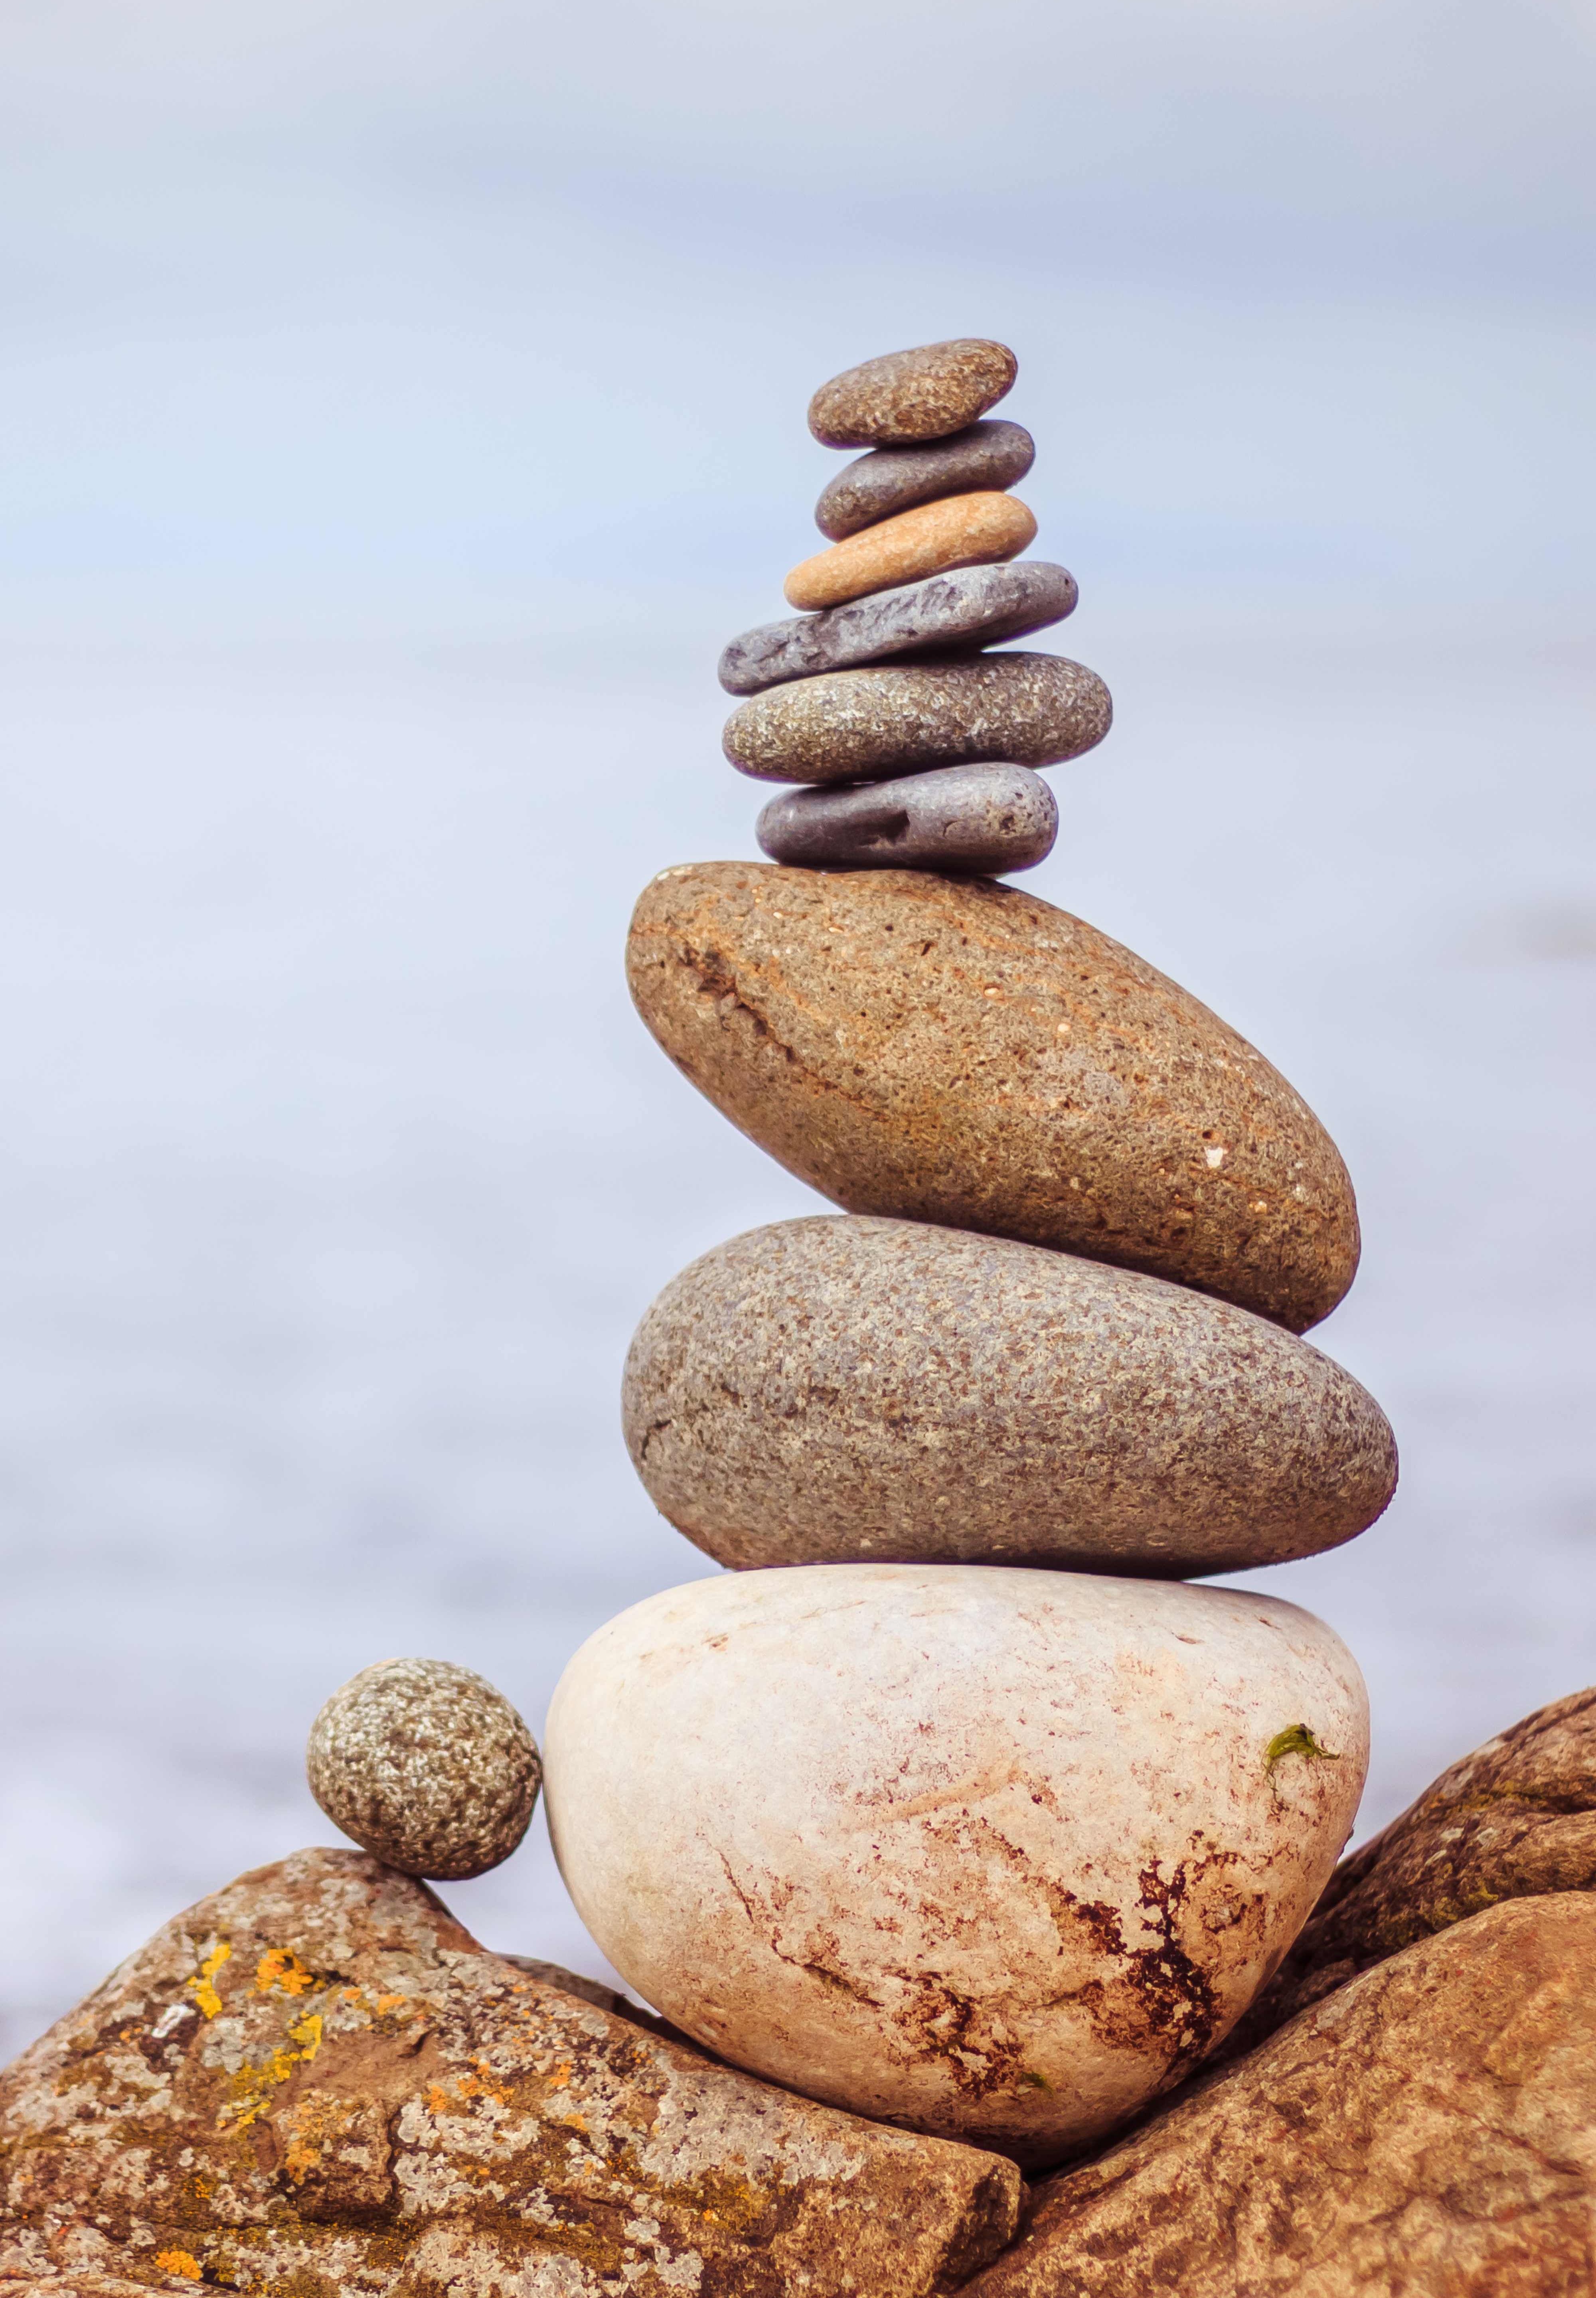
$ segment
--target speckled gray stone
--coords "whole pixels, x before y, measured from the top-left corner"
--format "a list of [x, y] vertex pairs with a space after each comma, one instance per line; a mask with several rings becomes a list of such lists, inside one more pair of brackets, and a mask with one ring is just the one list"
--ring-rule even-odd
[[833, 1215], [781, 1222], [721, 1244], [672, 1280], [644, 1316], [631, 1347], [624, 1381], [624, 1432], [634, 1465], [657, 1506], [699, 1548], [735, 1567], [862, 1561], [993, 1563], [1177, 1576], [1250, 1568], [1316, 1553], [1350, 1540], [1380, 1515], [1396, 1483], [1395, 1442], [1379, 1407], [1348, 1373], [1305, 1343], [1242, 1310], [1155, 1278], [1015, 1243], [897, 1220]]
[[727, 692], [747, 696], [781, 683], [893, 657], [963, 646], [977, 647], [1030, 634], [1067, 617], [1079, 599], [1075, 580], [1062, 566], [1027, 560], [947, 570], [921, 581], [875, 592], [830, 609], [757, 627], [735, 638], [723, 652], [718, 667], [719, 682]]
[[1048, 786], [1027, 768], [1006, 764], [943, 768], [881, 783], [785, 790], [767, 803], [758, 817], [756, 834], [762, 850], [778, 863], [823, 868], [919, 868], [994, 877], [1026, 869], [1044, 860], [1055, 843], [1059, 809]]
[[814, 394], [807, 415], [811, 434], [824, 445], [872, 447], [935, 440], [966, 428], [1007, 393], [1017, 374], [1017, 360], [1008, 347], [989, 339], [955, 339], [877, 357], [833, 377]]
[[799, 680], [754, 696], [732, 714], [723, 732], [723, 749], [732, 764], [754, 778], [793, 782], [827, 782], [883, 779], [947, 765], [1000, 761], [1035, 766], [1063, 762], [1095, 747], [1109, 732], [1112, 702], [1096, 674], [1062, 657], [1015, 652], [849, 669]]
[[324, 1813], [360, 1847], [402, 1872], [435, 1880], [459, 1880], [485, 1872], [509, 1857], [523, 1839], [537, 1800], [542, 1773], [537, 1748], [518, 1713], [489, 1682], [464, 1666], [423, 1658], [393, 1658], [368, 1666], [333, 1694], [312, 1724], [307, 1754], [308, 1784]]
[[1015, 422], [997, 420], [976, 423], [964, 431], [928, 446], [879, 449], [864, 455], [836, 475], [821, 494], [815, 508], [815, 524], [827, 537], [837, 541], [898, 512], [938, 499], [967, 492], [1007, 489], [1023, 477], [1034, 463], [1035, 445], [1030, 433]]

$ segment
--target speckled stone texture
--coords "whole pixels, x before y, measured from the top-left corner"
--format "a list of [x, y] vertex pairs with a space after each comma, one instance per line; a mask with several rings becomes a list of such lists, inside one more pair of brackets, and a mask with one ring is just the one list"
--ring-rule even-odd
[[1040, 766], [1074, 758], [1100, 743], [1110, 729], [1112, 703], [1097, 674], [1067, 658], [1021, 651], [947, 661], [882, 665], [810, 676], [751, 698], [731, 715], [723, 733], [723, 748], [732, 764], [756, 779], [818, 783], [887, 778], [942, 765], [991, 761]]
[[1036, 447], [1029, 431], [1011, 421], [981, 422], [930, 446], [881, 449], [864, 455], [836, 475], [823, 490], [815, 506], [815, 522], [821, 532], [835, 541], [920, 503], [975, 490], [1003, 490], [1018, 483], [1033, 466]]
[[406, 1873], [438, 1880], [459, 1880], [483, 1873], [507, 1859], [524, 1838], [537, 1799], [542, 1772], [536, 1745], [517, 1710], [492, 1685], [468, 1669], [436, 1660], [401, 1658], [380, 1662], [359, 1673], [325, 1704], [312, 1724], [307, 1753], [308, 1784], [325, 1814], [365, 1849]]
[[644, 1315], [629, 1352], [623, 1386], [624, 1426], [633, 1465], [658, 1508], [686, 1536], [722, 1563], [741, 1567], [857, 1560], [999, 1563], [1173, 1575], [1245, 1569], [1315, 1553], [1353, 1538], [1384, 1509], [1396, 1484], [1395, 1442], [1383, 1413], [1351, 1375], [1304, 1343], [1247, 1312], [1162, 1281], [1028, 1245], [903, 1222], [833, 1215], [755, 1229], [712, 1250], [672, 1280]]
[[1542, 1708], [1451, 1767], [1402, 1814], [1343, 1863], [1331, 1880], [1299, 1940], [1235, 2038], [1239, 2047], [1251, 2047], [1291, 2018], [1365, 1970], [1416, 1942], [1507, 1898], [1596, 1890], [1596, 1689], [1588, 1689]]
[[1320, 1620], [1275, 1598], [1168, 1582], [996, 1568], [851, 1564], [716, 1575], [650, 1598], [603, 1626], [570, 1661], [546, 1726], [550, 1839], [582, 1918], [616, 1970], [666, 2017], [727, 2059], [818, 2099], [1049, 2165], [1122, 2123], [1211, 2052], [1273, 1968], [1332, 1871], [1357, 1808], [1369, 1748], [1366, 1695], [1352, 1655]]
[[1565, 1895], [1501, 1905], [1409, 1949], [1302, 2015], [1255, 2054], [1208, 2079], [1097, 2160], [1044, 2185], [1027, 2233], [970, 2286], [967, 2298], [1590, 2298], [1596, 2275], [1596, 1899]]
[[169, 1925], [0, 2078], [0, 2287], [37, 2277], [62, 2298], [84, 2277], [123, 2277], [140, 2293], [206, 2286], [318, 2298], [736, 2298], [922, 2297], [955, 2286], [1013, 2231], [1021, 2187], [1013, 2167], [988, 2154], [871, 2126], [752, 2080], [534, 1979], [479, 1947], [425, 1889], [358, 1854], [313, 1849], [245, 1877]]
[[1028, 547], [1038, 531], [1034, 514], [1014, 496], [989, 492], [971, 493], [925, 505], [881, 523], [798, 564], [784, 580], [783, 593], [790, 605], [803, 609], [823, 609], [952, 567], [1008, 560]]
[[836, 447], [883, 447], [939, 439], [964, 429], [1008, 393], [1017, 375], [1017, 359], [1007, 347], [988, 339], [955, 339], [877, 357], [835, 376], [815, 393], [808, 410], [809, 431], [821, 443]]
[[1187, 1283], [1301, 1332], [1327, 1315], [1352, 1282], [1360, 1244], [1354, 1198], [1343, 1161], [1311, 1111], [1261, 1055], [1200, 1003], [1128, 949], [1022, 889], [908, 871], [826, 872], [729, 862], [682, 865], [659, 873], [639, 899], [628, 943], [628, 976], [637, 1010], [682, 1073], [777, 1161], [846, 1209], [1011, 1236]]
[[744, 696], [792, 680], [927, 649], [992, 644], [1034, 632], [1063, 619], [1073, 610], [1079, 595], [1073, 577], [1061, 566], [1027, 561], [948, 571], [919, 583], [881, 591], [823, 613], [779, 621], [745, 632], [725, 648], [718, 663], [719, 683], [729, 692]]
[[994, 876], [1033, 867], [1051, 852], [1058, 830], [1058, 806], [1046, 784], [1024, 766], [991, 765], [943, 768], [884, 783], [804, 789], [781, 793], [764, 806], [755, 827], [760, 848], [778, 862], [813, 867], [911, 867]]

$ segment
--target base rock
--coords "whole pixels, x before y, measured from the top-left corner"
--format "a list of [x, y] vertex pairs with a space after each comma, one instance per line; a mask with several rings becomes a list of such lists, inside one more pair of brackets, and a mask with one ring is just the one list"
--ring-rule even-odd
[[574, 2298], [624, 2292], [628, 2298], [905, 2298], [956, 2286], [1010, 2236], [1023, 2188], [1013, 2165], [971, 2148], [879, 2128], [750, 2079], [538, 1980], [477, 1945], [426, 1889], [361, 1854], [313, 1849], [246, 1876], [170, 1924], [0, 2077], [0, 2293], [111, 2298], [196, 2285], [313, 2297]]

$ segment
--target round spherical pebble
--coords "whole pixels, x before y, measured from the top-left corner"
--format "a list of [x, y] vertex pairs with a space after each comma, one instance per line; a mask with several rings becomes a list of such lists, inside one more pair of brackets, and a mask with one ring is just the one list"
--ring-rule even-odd
[[365, 1668], [331, 1696], [312, 1724], [307, 1752], [308, 1782], [319, 1806], [346, 1835], [388, 1865], [415, 1876], [450, 1881], [479, 1875], [504, 1862], [519, 1845], [530, 1823], [542, 1778], [537, 1745], [517, 1712], [489, 1682], [466, 1667], [424, 1658], [392, 1658]]

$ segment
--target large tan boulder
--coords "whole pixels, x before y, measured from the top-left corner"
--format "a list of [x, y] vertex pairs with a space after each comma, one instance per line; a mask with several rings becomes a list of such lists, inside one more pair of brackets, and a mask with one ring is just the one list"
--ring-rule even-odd
[[1354, 1197], [1343, 1161], [1312, 1112], [1262, 1055], [1187, 991], [1091, 926], [1020, 889], [912, 870], [818, 871], [736, 862], [666, 869], [640, 897], [628, 940], [628, 981], [641, 1017], [683, 1073], [735, 1124], [793, 1172], [848, 1211], [939, 1223], [1064, 1250], [1195, 1286], [1301, 1332], [1327, 1316], [1352, 1284], [1360, 1250]]
[[424, 1887], [353, 1852], [310, 1850], [247, 1876], [174, 1921], [0, 2077], [0, 2290], [100, 2298], [206, 2284], [261, 2294], [472, 2298], [906, 2298], [954, 2286], [997, 2251], [1013, 2229], [1022, 2186], [1013, 2164], [970, 2148], [876, 2127], [753, 2080], [558, 1988], [477, 1946]]
[[1234, 2034], [1227, 2054], [1251, 2047], [1305, 2007], [1391, 1954], [1506, 1898], [1596, 1889], [1596, 1687], [1540, 1709], [1449, 1768], [1403, 1814], [1339, 1865], [1283, 1966]]
[[971, 2298], [1588, 2298], [1596, 2286], [1596, 1898], [1563, 1895], [1505, 1904], [1409, 1948], [1347, 1985], [1089, 2165], [1047, 2182], [1024, 2237], [972, 2285]]

